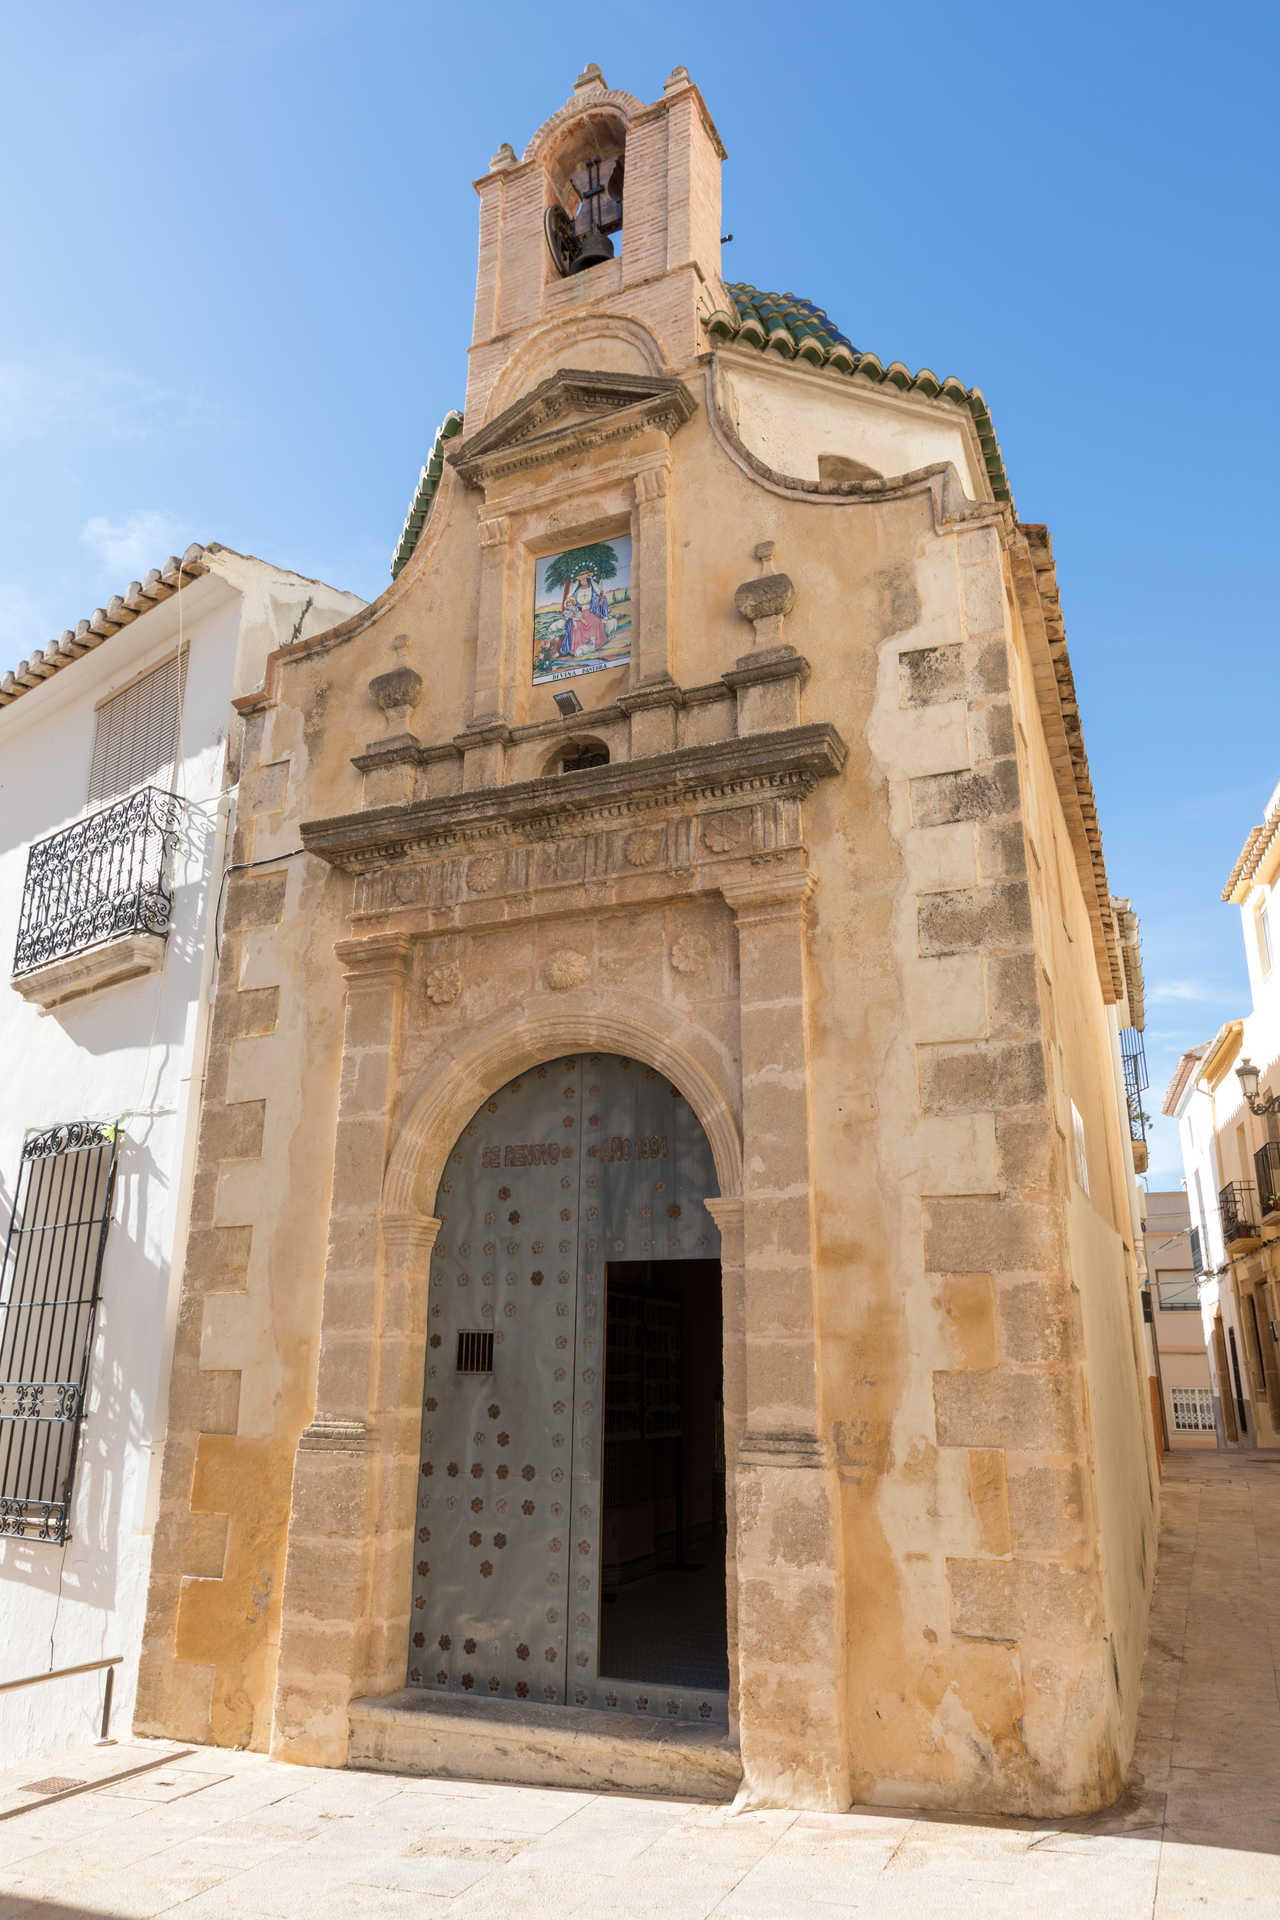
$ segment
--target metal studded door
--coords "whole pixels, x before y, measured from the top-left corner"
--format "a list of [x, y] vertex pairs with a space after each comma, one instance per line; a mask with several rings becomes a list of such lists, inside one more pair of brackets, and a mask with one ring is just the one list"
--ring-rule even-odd
[[475, 1114], [449, 1157], [435, 1205], [441, 1225], [431, 1265], [422, 1450], [408, 1677], [417, 1686], [556, 1703], [623, 1706], [615, 1685], [598, 1676], [605, 1262], [719, 1256], [719, 1234], [701, 1201], [717, 1191], [709, 1143], [687, 1101], [655, 1070], [615, 1055], [575, 1055], [540, 1066], [512, 1080]]

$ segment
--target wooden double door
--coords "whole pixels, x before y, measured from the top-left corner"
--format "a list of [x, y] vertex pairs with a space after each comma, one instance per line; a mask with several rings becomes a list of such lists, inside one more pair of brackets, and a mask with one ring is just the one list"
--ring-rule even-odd
[[[603, 1607], [617, 1599], [601, 1572], [607, 1500], [625, 1495], [619, 1463], [641, 1452], [665, 1461], [681, 1532], [674, 1556], [684, 1562], [689, 1510], [714, 1479], [720, 1352], [712, 1354], [706, 1300], [715, 1280], [715, 1342], [719, 1339], [718, 1231], [703, 1202], [717, 1191], [709, 1142], [683, 1094], [656, 1070], [618, 1055], [584, 1054], [561, 1057], [517, 1076], [477, 1110], [449, 1157], [435, 1203], [441, 1224], [432, 1258], [408, 1672], [409, 1684], [460, 1693], [720, 1722], [728, 1705], [713, 1662], [684, 1672], [658, 1649], [647, 1676], [643, 1649], [622, 1663], [626, 1674], [601, 1672]], [[723, 1620], [723, 1547], [713, 1515], [702, 1531], [700, 1605], [718, 1576]], [[682, 1588], [662, 1579], [655, 1551], [653, 1606], [679, 1604]], [[616, 1306], [612, 1343], [606, 1329], [611, 1288]], [[671, 1529], [669, 1502], [658, 1516], [667, 1539]]]

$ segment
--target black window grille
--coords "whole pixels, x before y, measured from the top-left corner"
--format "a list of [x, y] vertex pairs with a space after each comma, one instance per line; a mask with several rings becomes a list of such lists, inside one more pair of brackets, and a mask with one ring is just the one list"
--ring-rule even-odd
[[1138, 1029], [1128, 1028], [1120, 1030], [1120, 1040], [1128, 1116], [1132, 1142], [1144, 1142], [1146, 1117], [1141, 1099], [1149, 1084], [1142, 1033]]
[[1264, 1215], [1280, 1209], [1280, 1141], [1268, 1141], [1253, 1155], [1260, 1208]]
[[1219, 1191], [1219, 1207], [1225, 1241], [1256, 1236], [1255, 1207], [1252, 1183], [1233, 1181], [1225, 1184]]
[[19, 1182], [0, 1275], [0, 1534], [62, 1543], [69, 1538], [70, 1503], [116, 1162], [116, 1128], [89, 1121], [75, 1121], [29, 1136], [24, 1145]]
[[171, 912], [170, 857], [177, 842], [182, 816], [182, 802], [174, 796], [149, 786], [30, 847], [13, 969], [15, 976], [122, 935], [145, 933], [167, 935]]

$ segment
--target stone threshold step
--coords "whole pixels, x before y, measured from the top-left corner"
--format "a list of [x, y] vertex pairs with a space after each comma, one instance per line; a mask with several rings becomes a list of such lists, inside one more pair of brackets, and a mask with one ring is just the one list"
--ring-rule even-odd
[[409, 1687], [386, 1696], [352, 1700], [349, 1709], [349, 1767], [591, 1791], [623, 1791], [720, 1802], [732, 1799], [741, 1783], [742, 1769], [737, 1743], [723, 1728], [643, 1721], [595, 1709], [530, 1705], [508, 1701], [466, 1700]]

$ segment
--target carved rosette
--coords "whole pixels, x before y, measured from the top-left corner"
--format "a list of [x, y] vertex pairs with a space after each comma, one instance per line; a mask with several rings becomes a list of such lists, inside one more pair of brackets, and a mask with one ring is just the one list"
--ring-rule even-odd
[[481, 894], [489, 893], [499, 885], [503, 876], [503, 862], [497, 854], [487, 853], [472, 858], [466, 866], [466, 883], [471, 892]]
[[625, 859], [629, 865], [639, 868], [651, 865], [657, 860], [662, 850], [663, 836], [659, 829], [646, 827], [634, 831], [627, 836], [624, 848]]
[[569, 991], [583, 984], [590, 975], [590, 964], [586, 956], [574, 950], [566, 948], [557, 951], [550, 955], [543, 970], [544, 983], [553, 992]]
[[711, 952], [710, 945], [706, 937], [700, 934], [687, 934], [677, 939], [671, 950], [671, 964], [679, 974], [692, 976], [703, 972], [709, 963]]
[[749, 816], [742, 812], [722, 812], [713, 814], [702, 823], [702, 838], [705, 846], [712, 854], [725, 854], [737, 852], [746, 842], [749, 831]]
[[461, 969], [456, 962], [446, 961], [431, 967], [426, 976], [425, 991], [428, 1002], [437, 1007], [448, 1006], [455, 1002], [461, 993], [462, 983]]

